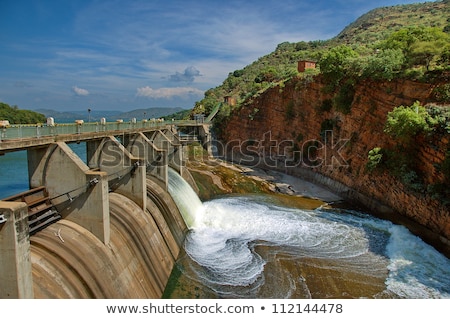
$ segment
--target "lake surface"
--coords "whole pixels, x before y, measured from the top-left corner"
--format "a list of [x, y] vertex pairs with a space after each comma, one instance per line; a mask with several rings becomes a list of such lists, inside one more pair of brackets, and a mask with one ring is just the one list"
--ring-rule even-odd
[[[25, 151], [9, 152], [0, 157], [0, 199], [1, 199], [29, 190], [28, 174], [27, 152]], [[86, 162], [86, 144], [84, 143], [72, 143], [68, 144], [83, 161]]]

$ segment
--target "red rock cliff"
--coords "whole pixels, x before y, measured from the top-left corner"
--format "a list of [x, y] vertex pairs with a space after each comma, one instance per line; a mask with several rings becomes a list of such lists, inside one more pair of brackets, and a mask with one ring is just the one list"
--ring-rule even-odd
[[[234, 153], [249, 154], [248, 158], [292, 172], [300, 166], [339, 183], [347, 188], [345, 195], [350, 199], [362, 199], [367, 205], [371, 201], [385, 205], [393, 211], [409, 218], [424, 226], [439, 236], [441, 241], [448, 245], [450, 237], [450, 216], [448, 207], [426, 195], [409, 190], [398, 180], [385, 171], [377, 172], [368, 172], [366, 168], [368, 151], [376, 147], [391, 147], [395, 142], [383, 132], [387, 115], [395, 107], [402, 105], [408, 106], [419, 100], [423, 104], [433, 102], [433, 84], [402, 80], [387, 82], [377, 82], [367, 81], [354, 85], [355, 92], [349, 113], [345, 114], [327, 106], [332, 96], [324, 91], [324, 84], [320, 76], [310, 80], [296, 78], [282, 85], [271, 88], [233, 112], [226, 123], [222, 123], [219, 138], [229, 146], [228, 151], [232, 148]], [[409, 155], [416, 156], [422, 172], [426, 172], [426, 183], [439, 182], [444, 177], [436, 168], [436, 164], [442, 163], [449, 145], [449, 135], [441, 135], [433, 140], [417, 140], [417, 153]], [[297, 159], [302, 158], [302, 164], [296, 165], [285, 161], [285, 155]], [[326, 129], [331, 129], [333, 133], [323, 134]], [[269, 156], [273, 161], [260, 160]]]

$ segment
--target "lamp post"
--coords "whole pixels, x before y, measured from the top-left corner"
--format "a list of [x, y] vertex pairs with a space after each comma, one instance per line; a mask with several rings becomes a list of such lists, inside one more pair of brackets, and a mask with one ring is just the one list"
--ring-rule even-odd
[[92, 109], [88, 108], [88, 123], [90, 123], [90, 114], [91, 110]]

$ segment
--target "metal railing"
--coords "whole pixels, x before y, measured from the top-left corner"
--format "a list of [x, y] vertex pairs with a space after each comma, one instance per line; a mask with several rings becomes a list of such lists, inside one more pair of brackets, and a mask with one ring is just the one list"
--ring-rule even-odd
[[38, 138], [48, 136], [52, 136], [68, 134], [76, 134], [113, 131], [122, 131], [144, 129], [149, 129], [167, 126], [168, 125], [196, 125], [195, 121], [188, 120], [172, 121], [151, 121], [109, 122], [102, 123], [98, 122], [84, 123], [81, 124], [73, 123], [49, 125], [12, 125], [5, 127], [0, 127], [0, 142], [2, 141], [26, 138]]

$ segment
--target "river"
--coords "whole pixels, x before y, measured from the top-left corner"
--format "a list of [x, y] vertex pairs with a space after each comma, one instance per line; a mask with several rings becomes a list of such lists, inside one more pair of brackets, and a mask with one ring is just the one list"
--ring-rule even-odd
[[165, 298], [450, 298], [450, 260], [403, 227], [358, 211], [339, 209], [320, 208], [312, 210], [282, 206], [276, 196], [262, 195], [226, 196], [205, 202], [201, 211], [196, 210], [195, 220], [186, 238], [184, 249], [177, 263], [165, 293]]

